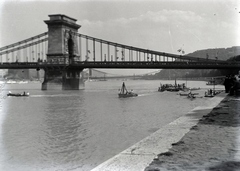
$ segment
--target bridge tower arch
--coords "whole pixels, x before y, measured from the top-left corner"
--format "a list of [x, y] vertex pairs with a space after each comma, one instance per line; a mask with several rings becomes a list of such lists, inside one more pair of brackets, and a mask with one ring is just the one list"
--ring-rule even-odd
[[[77, 20], [62, 14], [57, 14], [53, 15], [49, 15], [50, 19], [50, 20], [43, 21], [48, 25], [48, 37], [49, 37], [48, 41], [48, 45], [47, 62], [51, 62], [56, 63], [56, 62], [69, 64], [69, 56], [72, 55], [76, 61], [80, 59], [78, 52], [77, 45], [78, 47], [77, 41], [78, 43], [77, 38], [76, 33], [77, 35], [78, 30], [81, 26], [77, 24], [76, 23]], [[73, 45], [71, 46], [73, 47], [69, 47], [69, 44]], [[69, 52], [70, 48], [71, 50], [71, 54]]]
[[[52, 15], [49, 15], [50, 19], [44, 21], [48, 27], [48, 46], [47, 59], [47, 63], [56, 64], [65, 64], [66, 66], [80, 60], [78, 49], [78, 45], [77, 34], [78, 30], [81, 26], [76, 23], [76, 19], [60, 14], [56, 14]], [[53, 85], [57, 83], [62, 83], [62, 89], [67, 90], [72, 90], [79, 89], [80, 84], [82, 81], [80, 72], [83, 70], [81, 69], [50, 70], [45, 70], [44, 82], [42, 84], [42, 90], [47, 90], [49, 86]]]
[[74, 42], [71, 35], [70, 36], [68, 40], [68, 47], [69, 61], [72, 61], [74, 56]]

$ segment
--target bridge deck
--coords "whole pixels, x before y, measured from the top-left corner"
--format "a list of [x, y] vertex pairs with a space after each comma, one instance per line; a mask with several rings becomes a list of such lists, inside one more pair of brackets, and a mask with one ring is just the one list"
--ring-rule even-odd
[[0, 65], [0, 69], [65, 69], [70, 68], [74, 69], [93, 68], [106, 68], [131, 69], [184, 69], [240, 69], [240, 62], [235, 62], [237, 61], [231, 62], [226, 61], [204, 62], [156, 62], [155, 61], [149, 62], [131, 62], [127, 61], [121, 62], [102, 62], [96, 61], [94, 62], [76, 62], [73, 64], [57, 64], [49, 63], [33, 62], [29, 62], [1, 63]]

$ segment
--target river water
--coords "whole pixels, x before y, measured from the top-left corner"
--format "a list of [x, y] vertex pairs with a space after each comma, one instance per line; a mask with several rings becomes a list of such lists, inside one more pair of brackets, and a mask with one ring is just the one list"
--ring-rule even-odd
[[[46, 171], [59, 170], [63, 171], [68, 170], [75, 170], [88, 171], [151, 134], [165, 125], [184, 115], [189, 111], [198, 106], [201, 106], [207, 103], [209, 99], [202, 97], [207, 88], [212, 88], [212, 86], [206, 86], [206, 82], [200, 81], [188, 81], [187, 85], [190, 87], [202, 87], [199, 91], [199, 98], [191, 100], [183, 96], [179, 96], [176, 92], [156, 92], [160, 83], [174, 83], [174, 81], [130, 80], [125, 81], [127, 88], [132, 89], [140, 95], [138, 97], [121, 99], [118, 98], [118, 89], [121, 88], [122, 80], [116, 80], [114, 81], [106, 81], [86, 82], [84, 90], [65, 91], [59, 90], [54, 90], [40, 91], [41, 86], [39, 83], [17, 84], [7, 84], [1, 83], [0, 115], [0, 170], [9, 171], [33, 171], [37, 170]], [[13, 92], [21, 92], [26, 91], [30, 92], [30, 97], [5, 97], [9, 90]], [[178, 81], [179, 85], [186, 81]], [[215, 88], [223, 89], [222, 85]]]

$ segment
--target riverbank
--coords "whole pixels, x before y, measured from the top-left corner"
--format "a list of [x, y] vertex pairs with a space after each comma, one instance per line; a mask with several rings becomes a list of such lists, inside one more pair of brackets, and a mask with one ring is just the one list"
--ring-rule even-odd
[[[163, 127], [148, 137], [120, 153], [114, 157], [101, 164], [91, 171], [112, 171], [110, 170], [119, 171], [140, 171], [138, 170], [154, 171], [163, 170], [167, 168], [168, 158], [166, 157], [172, 157], [172, 165], [176, 159], [175, 160], [175, 155], [170, 155], [172, 154], [171, 150], [178, 145], [188, 145], [187, 143], [183, 143], [181, 139], [186, 136], [189, 132], [198, 130], [195, 127], [203, 116], [210, 113], [213, 109], [216, 109], [220, 102], [226, 97], [226, 93], [222, 93], [209, 100], [208, 104], [205, 106], [201, 106], [196, 108], [184, 116], [183, 116]], [[179, 156], [176, 156], [176, 158], [181, 157], [182, 152], [186, 151], [187, 147], [184, 149], [178, 149]], [[159, 158], [163, 156], [158, 154], [165, 154], [165, 159], [163, 163]], [[190, 142], [188, 143], [199, 144], [190, 138], [189, 137]], [[206, 130], [203, 132], [199, 132], [199, 134], [205, 135]], [[190, 153], [188, 157], [191, 158], [191, 155], [195, 155]], [[177, 142], [181, 142], [175, 145], [171, 145]], [[165, 163], [167, 165], [161, 165]], [[150, 164], [149, 168], [147, 166]], [[178, 166], [178, 163], [175, 165]], [[185, 164], [182, 165], [185, 166]]]
[[145, 168], [145, 171], [171, 171], [175, 170], [180, 171], [204, 171], [202, 170], [211, 171], [221, 171], [232, 170], [230, 171], [240, 170], [240, 98], [232, 96], [226, 96], [226, 98], [214, 108], [210, 113], [203, 116], [199, 121], [197, 125], [192, 127], [188, 133], [179, 141], [171, 144], [172, 148], [167, 151], [158, 154], [157, 156], [147, 168]]

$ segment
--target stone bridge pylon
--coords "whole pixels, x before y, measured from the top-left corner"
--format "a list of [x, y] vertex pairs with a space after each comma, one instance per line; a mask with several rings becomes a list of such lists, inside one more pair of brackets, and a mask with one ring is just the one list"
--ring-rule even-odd
[[48, 25], [48, 44], [47, 59], [47, 63], [56, 64], [65, 64], [66, 68], [57, 70], [45, 69], [44, 78], [42, 85], [42, 90], [46, 90], [49, 88], [56, 88], [56, 85], [62, 84], [62, 90], [78, 90], [82, 82], [83, 85], [83, 78], [81, 77], [81, 73], [83, 69], [79, 68], [71, 69], [67, 67], [69, 64], [73, 64], [76, 61], [80, 61], [80, 56], [78, 50], [78, 43], [77, 39], [76, 34], [81, 26], [75, 23], [77, 20], [67, 16], [59, 14], [49, 15], [50, 20], [43, 21]]

